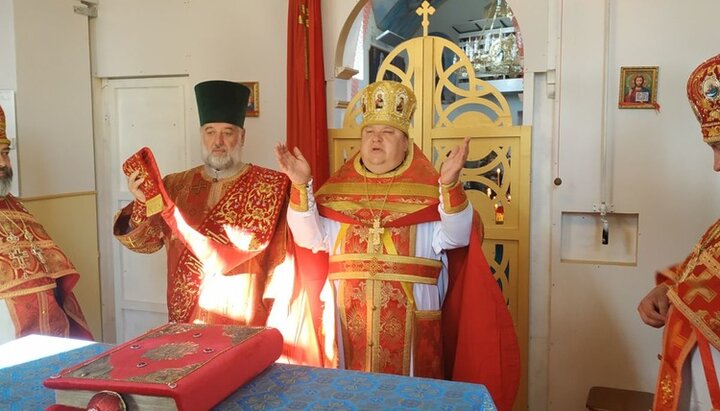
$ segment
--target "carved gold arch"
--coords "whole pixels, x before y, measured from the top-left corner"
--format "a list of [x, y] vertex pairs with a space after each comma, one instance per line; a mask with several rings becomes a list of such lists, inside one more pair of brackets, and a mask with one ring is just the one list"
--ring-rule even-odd
[[[497, 89], [489, 83], [471, 76], [468, 79], [467, 87], [460, 87], [452, 80], [452, 76], [461, 72], [474, 73], [473, 67], [459, 46], [443, 38], [429, 36], [407, 40], [391, 51], [379, 67], [377, 79], [392, 78], [412, 88], [418, 98], [418, 105], [411, 133], [427, 120], [422, 116], [418, 117], [418, 113], [424, 113], [423, 107], [429, 107], [434, 110], [437, 117], [433, 123], [433, 128], [452, 127], [469, 127], [481, 124], [502, 127], [512, 125], [512, 116], [507, 101]], [[343, 120], [343, 129], [358, 129], [361, 119], [360, 94], [356, 94], [350, 101]], [[423, 81], [425, 54], [429, 46], [433, 70], [429, 73], [437, 76], [437, 84], [428, 84]], [[447, 50], [458, 60], [447, 69], [443, 68], [443, 57], [448, 55]], [[441, 99], [446, 89], [458, 99], [450, 104], [443, 105]], [[401, 68], [393, 63], [398, 57], [409, 63], [407, 68]], [[485, 108], [489, 112], [474, 110], [462, 111], [462, 109], [472, 105]], [[451, 118], [452, 113], [460, 113], [457, 117]], [[431, 91], [431, 95], [427, 96], [425, 90]]]
[[[392, 78], [408, 86], [415, 92], [418, 103], [409, 135], [438, 169], [446, 153], [466, 136], [471, 136], [469, 157], [461, 177], [470, 200], [484, 222], [485, 234], [483, 249], [495, 277], [504, 294], [514, 321], [521, 348], [523, 367], [523, 379], [514, 409], [526, 409], [527, 396], [529, 240], [531, 131], [529, 126], [513, 125], [510, 105], [500, 91], [490, 83], [476, 78], [472, 65], [459, 46], [445, 39], [432, 36], [425, 36], [405, 41], [390, 52], [380, 66], [376, 80]], [[331, 147], [331, 164], [334, 171], [359, 149], [361, 113], [360, 92], [349, 102], [342, 121], [342, 129], [330, 129]], [[457, 78], [467, 72], [467, 82], [458, 85]]]

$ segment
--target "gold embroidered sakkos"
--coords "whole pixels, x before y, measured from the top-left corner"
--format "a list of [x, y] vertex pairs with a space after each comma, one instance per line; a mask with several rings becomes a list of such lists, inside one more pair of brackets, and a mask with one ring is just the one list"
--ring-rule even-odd
[[[202, 166], [167, 176], [163, 180], [166, 191], [182, 214], [184, 221], [202, 235], [222, 245], [231, 245], [247, 255], [246, 260], [226, 273], [222, 273], [192, 252], [165, 226], [158, 221], [160, 215], [149, 218], [138, 225], [130, 233], [115, 235], [124, 245], [134, 251], [151, 253], [166, 245], [168, 249], [168, 308], [170, 321], [187, 322], [195, 319], [224, 324], [232, 318], [234, 323], [257, 325], [264, 324], [269, 311], [263, 302], [263, 292], [268, 273], [285, 258], [285, 209], [289, 182], [285, 176], [277, 172], [248, 164], [237, 176], [217, 180], [205, 174]], [[235, 299], [238, 304], [244, 304], [243, 313], [250, 313], [247, 319], [234, 318], [231, 313], [222, 313], [222, 318], [198, 306], [202, 281], [217, 275], [224, 276], [247, 275], [248, 282], [237, 293], [247, 296], [245, 300]], [[126, 209], [117, 218], [130, 214], [132, 210]], [[276, 235], [282, 237], [279, 241], [273, 241]]]
[[72, 289], [79, 279], [79, 274], [68, 258], [50, 237], [43, 227], [11, 193], [0, 199], [0, 278], [0, 299], [5, 300], [18, 337], [29, 334], [43, 334], [67, 337], [71, 335], [77, 338], [91, 338], [86, 321]]
[[[345, 367], [350, 369], [409, 375], [412, 363], [428, 365], [418, 375], [429, 377], [442, 377], [442, 368], [439, 360], [442, 356], [440, 340], [440, 310], [417, 311], [413, 289], [415, 285], [436, 285], [443, 265], [438, 260], [415, 257], [417, 224], [395, 224], [410, 214], [437, 207], [438, 201], [437, 173], [414, 145], [402, 164], [395, 170], [379, 175], [367, 173], [358, 156], [346, 163], [315, 195], [319, 206], [347, 216], [350, 221], [340, 223], [329, 262], [328, 279], [334, 282], [341, 326]], [[411, 163], [415, 165], [413, 173], [408, 173]]]

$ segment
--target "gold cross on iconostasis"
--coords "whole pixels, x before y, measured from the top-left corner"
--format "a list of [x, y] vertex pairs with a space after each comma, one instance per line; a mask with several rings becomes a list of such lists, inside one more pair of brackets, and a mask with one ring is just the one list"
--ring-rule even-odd
[[421, 4], [421, 6], [416, 9], [416, 13], [422, 17], [423, 36], [428, 36], [429, 16], [434, 14], [435, 8], [431, 6], [427, 0]]

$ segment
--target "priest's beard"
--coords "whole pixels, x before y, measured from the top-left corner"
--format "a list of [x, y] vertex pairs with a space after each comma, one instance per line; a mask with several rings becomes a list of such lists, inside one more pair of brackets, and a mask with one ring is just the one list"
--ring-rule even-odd
[[238, 143], [234, 148], [220, 156], [213, 155], [203, 144], [202, 147], [202, 153], [205, 164], [209, 167], [217, 171], [231, 171], [238, 168], [243, 164], [241, 159], [242, 155], [242, 145]]
[[12, 182], [13, 172], [11, 167], [4, 166], [0, 167], [0, 171], [3, 175], [0, 178], [0, 197], [5, 197], [10, 190], [11, 184]]

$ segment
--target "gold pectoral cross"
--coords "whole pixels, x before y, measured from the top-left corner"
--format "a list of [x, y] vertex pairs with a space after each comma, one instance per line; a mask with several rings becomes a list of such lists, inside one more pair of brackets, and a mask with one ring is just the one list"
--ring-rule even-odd
[[48, 272], [47, 266], [47, 262], [45, 258], [43, 250], [38, 245], [34, 244], [31, 247], [31, 252], [37, 259], [42, 266], [44, 271]]
[[13, 233], [9, 231], [7, 232], [9, 233], [6, 238], [8, 242], [13, 243], [13, 244], [18, 242], [21, 239]]
[[10, 258], [13, 259], [19, 268], [26, 268], [26, 264], [25, 259], [29, 257], [29, 254], [23, 250], [19, 248], [14, 248], [10, 254]]
[[372, 237], [372, 243], [373, 247], [376, 252], [379, 250], [381, 243], [381, 236], [384, 232], [384, 228], [380, 226], [380, 217], [375, 217], [373, 221], [373, 227], [369, 229], [369, 232]]

